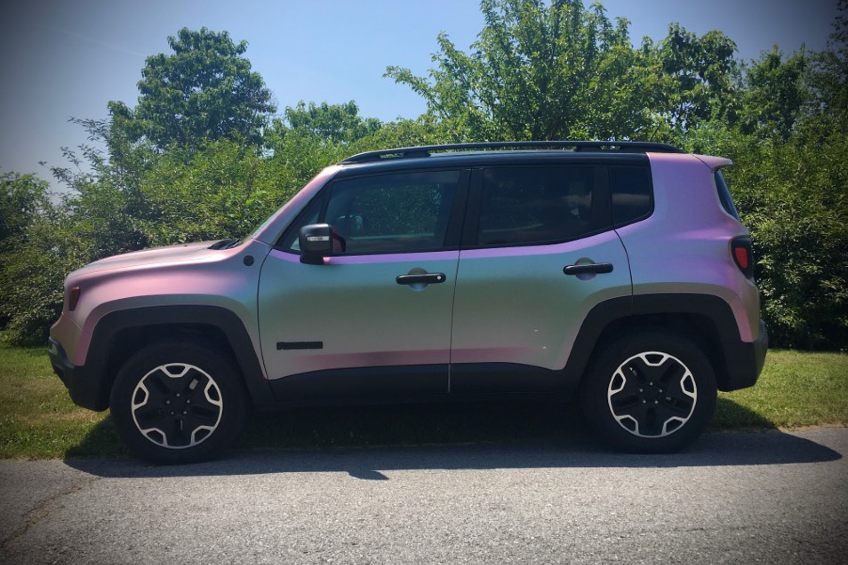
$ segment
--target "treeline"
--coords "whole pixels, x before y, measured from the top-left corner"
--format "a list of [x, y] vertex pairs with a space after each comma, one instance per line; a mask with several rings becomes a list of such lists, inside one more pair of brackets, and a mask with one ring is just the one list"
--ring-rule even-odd
[[385, 122], [361, 116], [356, 104], [303, 103], [277, 111], [261, 76], [250, 68], [245, 42], [235, 43], [226, 32], [181, 30], [168, 40], [172, 52], [150, 56], [143, 67], [136, 107], [111, 101], [106, 120], [74, 120], [87, 131], [92, 144], [65, 151], [68, 164], [51, 172], [68, 190], [51, 197], [44, 179], [10, 172], [0, 175], [0, 283], [4, 289], [0, 318], [6, 337], [14, 343], [42, 342], [62, 306], [62, 280], [68, 272], [100, 257], [160, 245], [246, 235], [324, 166], [367, 149], [448, 142], [567, 139], [635, 139], [671, 142], [691, 151], [730, 157], [737, 164], [726, 171], [737, 206], [755, 241], [757, 275], [773, 346], [844, 349], [848, 344], [848, 27], [844, 0], [826, 51], [784, 54], [776, 47], [750, 63], [737, 60], [733, 40], [716, 30], [699, 37], [672, 23], [664, 40], [632, 46], [627, 20], [611, 20], [599, 4], [587, 9], [581, 0], [482, 0], [485, 25], [469, 53], [459, 49], [444, 35], [439, 35], [431, 71], [422, 78], [401, 67], [388, 66], [385, 76], [418, 92], [428, 104], [426, 113], [415, 119]]

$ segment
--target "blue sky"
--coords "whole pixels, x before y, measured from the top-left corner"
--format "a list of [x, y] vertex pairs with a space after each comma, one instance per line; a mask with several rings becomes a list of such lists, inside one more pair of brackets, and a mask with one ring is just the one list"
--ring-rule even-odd
[[[482, 26], [477, 0], [397, 0], [223, 1], [151, 0], [132, 2], [124, 0], [6, 0], [0, 10], [0, 169], [49, 175], [49, 170], [37, 163], [45, 160], [49, 166], [64, 165], [60, 148], [85, 142], [85, 133], [68, 118], [105, 118], [108, 100], [122, 100], [134, 106], [137, 96], [136, 86], [146, 55], [169, 51], [166, 38], [182, 27], [227, 30], [235, 40], [248, 40], [247, 56], [266, 81], [280, 110], [301, 100], [333, 103], [355, 99], [364, 115], [386, 120], [417, 116], [425, 109], [422, 100], [406, 88], [381, 77], [387, 65], [403, 65], [422, 75], [429, 67], [437, 33], [444, 30], [459, 47], [467, 49]], [[631, 23], [631, 36], [637, 44], [644, 35], [658, 40], [666, 35], [668, 23], [676, 21], [699, 35], [715, 28], [723, 31], [737, 43], [739, 57], [748, 61], [777, 43], [787, 53], [805, 44], [808, 49], [823, 49], [836, 11], [836, 0], [607, 0], [603, 2], [610, 17], [627, 17]]]

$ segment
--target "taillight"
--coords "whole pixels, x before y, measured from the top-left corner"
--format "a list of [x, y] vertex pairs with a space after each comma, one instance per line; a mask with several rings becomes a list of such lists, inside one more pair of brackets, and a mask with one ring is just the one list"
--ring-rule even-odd
[[742, 236], [736, 238], [731, 241], [731, 251], [733, 259], [740, 271], [749, 279], [753, 279], [754, 275], [754, 263], [751, 238], [747, 236]]
[[80, 286], [75, 286], [70, 289], [68, 301], [68, 310], [73, 311], [76, 307], [80, 297]]

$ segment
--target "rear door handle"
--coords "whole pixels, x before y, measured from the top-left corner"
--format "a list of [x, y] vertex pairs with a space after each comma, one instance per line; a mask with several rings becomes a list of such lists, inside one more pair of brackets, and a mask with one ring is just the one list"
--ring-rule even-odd
[[402, 285], [425, 284], [433, 284], [444, 283], [446, 280], [446, 275], [443, 273], [423, 273], [419, 274], [410, 274], [400, 275], [396, 277], [396, 283]]
[[563, 268], [564, 275], [594, 274], [609, 273], [613, 271], [613, 265], [610, 263], [589, 263], [587, 264], [580, 264], [568, 265]]

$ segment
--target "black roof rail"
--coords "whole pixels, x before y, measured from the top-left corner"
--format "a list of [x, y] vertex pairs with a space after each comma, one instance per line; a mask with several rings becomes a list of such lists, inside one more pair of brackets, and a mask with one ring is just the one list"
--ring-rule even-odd
[[527, 150], [536, 149], [580, 151], [607, 151], [629, 153], [658, 152], [671, 153], [682, 153], [680, 149], [667, 144], [651, 142], [631, 141], [565, 141], [524, 141], [448, 144], [398, 148], [365, 152], [354, 155], [343, 160], [342, 164], [364, 163], [392, 159], [422, 158], [431, 156], [435, 152], [449, 152], [456, 153], [477, 150], [508, 150], [512, 149]]

